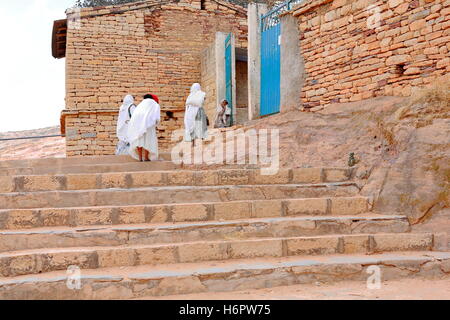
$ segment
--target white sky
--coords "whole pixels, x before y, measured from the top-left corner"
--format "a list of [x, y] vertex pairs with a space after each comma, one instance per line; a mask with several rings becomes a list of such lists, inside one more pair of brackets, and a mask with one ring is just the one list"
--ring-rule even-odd
[[14, 1], [0, 1], [0, 37], [2, 44], [0, 51], [0, 93], [3, 102], [0, 106], [0, 132], [33, 129], [50, 126], [59, 125], [60, 112], [64, 108], [65, 84], [65, 59], [55, 60], [51, 54], [51, 44], [53, 21], [59, 19], [65, 18], [65, 10], [74, 4], [76, 0], [14, 0]]

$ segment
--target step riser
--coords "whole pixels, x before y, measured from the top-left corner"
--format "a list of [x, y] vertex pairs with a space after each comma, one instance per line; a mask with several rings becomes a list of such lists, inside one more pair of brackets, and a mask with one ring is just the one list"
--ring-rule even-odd
[[432, 258], [425, 258], [397, 261], [374, 260], [363, 263], [337, 263], [326, 265], [285, 266], [262, 269], [235, 269], [227, 271], [196, 275], [174, 276], [163, 277], [140, 275], [126, 279], [120, 276], [101, 276], [97, 279], [86, 279], [82, 278], [80, 290], [72, 290], [68, 288], [66, 276], [50, 282], [9, 284], [0, 287], [0, 299], [9, 300], [39, 300], [48, 299], [52, 300], [87, 299], [99, 300], [124, 299], [129, 299], [153, 296], [157, 297], [206, 292], [228, 292], [252, 289], [260, 289], [301, 284], [326, 283], [345, 281], [360, 281], [366, 284], [369, 276], [374, 273], [369, 267], [376, 266], [380, 268], [381, 281], [385, 281], [409, 278], [433, 279], [437, 277], [448, 276], [450, 272], [450, 259], [432, 261]]
[[101, 190], [53, 192], [20, 193], [10, 194], [0, 194], [0, 209], [6, 209], [61, 208], [87, 206], [113, 206], [159, 204], [191, 203], [233, 201], [285, 199], [298, 198], [347, 197], [357, 195], [359, 190], [355, 184], [350, 183], [342, 184], [300, 185], [227, 186], [219, 187], [165, 188], [152, 188], [132, 190]]
[[243, 259], [267, 257], [281, 257], [331, 254], [362, 254], [401, 251], [425, 251], [432, 250], [433, 236], [428, 234], [424, 235], [419, 234], [409, 235], [381, 235], [366, 236], [359, 235], [351, 236], [336, 236], [312, 238], [270, 239], [265, 240], [209, 243], [200, 243], [151, 247], [136, 249], [125, 248], [103, 249], [85, 251], [36, 254], [8, 257], [0, 257], [0, 274], [4, 277], [11, 277], [65, 270], [74, 265], [82, 269], [91, 269], [128, 266], [187, 263], [235, 259]]
[[209, 226], [189, 225], [182, 228], [171, 228], [171, 227], [155, 229], [150, 228], [130, 231], [129, 228], [103, 231], [70, 232], [58, 234], [47, 233], [33, 234], [0, 234], [0, 252], [19, 250], [46, 248], [90, 247], [103, 246], [134, 245], [144, 245], [165, 244], [198, 241], [207, 241], [278, 237], [321, 236], [333, 234], [346, 235], [364, 233], [397, 233], [410, 231], [410, 227], [406, 219], [386, 220], [362, 220], [353, 222], [349, 220], [336, 220], [331, 219], [314, 221], [296, 220], [272, 222], [259, 222], [234, 224], [214, 224]]
[[61, 208], [41, 209], [29, 209], [0, 211], [0, 230], [14, 230], [47, 227], [62, 227], [66, 226], [75, 227], [81, 226], [135, 224], [177, 222], [186, 222], [242, 219], [308, 215], [309, 216], [355, 215], [369, 211], [367, 197], [344, 198], [328, 198], [278, 200], [193, 204], [165, 205], [116, 207], [100, 207], [65, 209]]
[[239, 185], [284, 184], [307, 184], [341, 182], [348, 181], [351, 176], [352, 169], [281, 169], [277, 175], [263, 176], [260, 170], [237, 169], [213, 171], [156, 171], [125, 173], [106, 173], [100, 174], [66, 175], [23, 176], [11, 177], [0, 177], [0, 193], [19, 192], [81, 190], [124, 188], [128, 189], [132, 188], [174, 186], [206, 186]]

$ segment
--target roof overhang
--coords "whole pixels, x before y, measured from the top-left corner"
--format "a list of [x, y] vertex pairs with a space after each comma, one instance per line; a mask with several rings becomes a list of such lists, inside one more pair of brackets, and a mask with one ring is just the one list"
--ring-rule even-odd
[[67, 19], [61, 19], [63, 20], [58, 20], [54, 21], [52, 36], [52, 54], [54, 58], [58, 59], [65, 58], [66, 52], [66, 48], [67, 26]]

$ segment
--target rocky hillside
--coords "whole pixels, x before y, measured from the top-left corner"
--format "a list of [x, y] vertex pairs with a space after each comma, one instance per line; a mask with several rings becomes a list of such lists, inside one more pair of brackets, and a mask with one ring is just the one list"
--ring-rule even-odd
[[[52, 138], [34, 139], [20, 140], [0, 141], [0, 160], [7, 160], [29, 158], [65, 157], [65, 138], [59, 137], [54, 137]], [[10, 132], [0, 133], [0, 139], [41, 136], [55, 135], [60, 134], [60, 127], [49, 127], [47, 128], [23, 131]]]
[[355, 153], [357, 172], [362, 194], [373, 198], [374, 209], [385, 214], [406, 214], [412, 224], [425, 229], [430, 223], [430, 229], [446, 231], [450, 229], [450, 81], [437, 83], [429, 88], [416, 92], [411, 98], [382, 97], [346, 104], [337, 104], [315, 112], [303, 112], [293, 111], [253, 122], [249, 127], [260, 128], [279, 128], [281, 137], [281, 165], [297, 167], [332, 166], [347, 166], [351, 153]]

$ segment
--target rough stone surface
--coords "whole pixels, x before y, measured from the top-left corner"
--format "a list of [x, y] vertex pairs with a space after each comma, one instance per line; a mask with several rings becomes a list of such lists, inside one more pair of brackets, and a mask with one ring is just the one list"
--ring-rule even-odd
[[[440, 212], [450, 206], [448, 192], [449, 188], [448, 175], [450, 159], [449, 128], [449, 113], [448, 80], [442, 79], [423, 90], [417, 90], [411, 98], [387, 97], [374, 98], [359, 102], [333, 104], [321, 111], [308, 113], [290, 112], [270, 117], [251, 124], [248, 129], [271, 128], [279, 128], [281, 133], [280, 150], [281, 166], [287, 166], [293, 163], [299, 167], [312, 167], [324, 164], [337, 167], [348, 166], [350, 152], [356, 156], [355, 177], [361, 189], [361, 195], [368, 196], [375, 212], [407, 215], [411, 223], [418, 228], [423, 224], [429, 223], [428, 229], [449, 232], [447, 214]], [[437, 220], [432, 219], [436, 214]]]
[[370, 7], [369, 1], [361, 1], [352, 4], [350, 0], [334, 1], [331, 6], [329, 1], [313, 0], [301, 4], [294, 14], [298, 17], [299, 38], [298, 42], [304, 63], [305, 84], [300, 88], [303, 106], [308, 108], [327, 105], [331, 103], [358, 101], [377, 96], [409, 96], [415, 88], [423, 86], [448, 73], [450, 69], [450, 60], [448, 60], [448, 20], [450, 16], [450, 4], [444, 0], [417, 2], [412, 11], [410, 5], [401, 1], [391, 1], [377, 2], [375, 7]]

